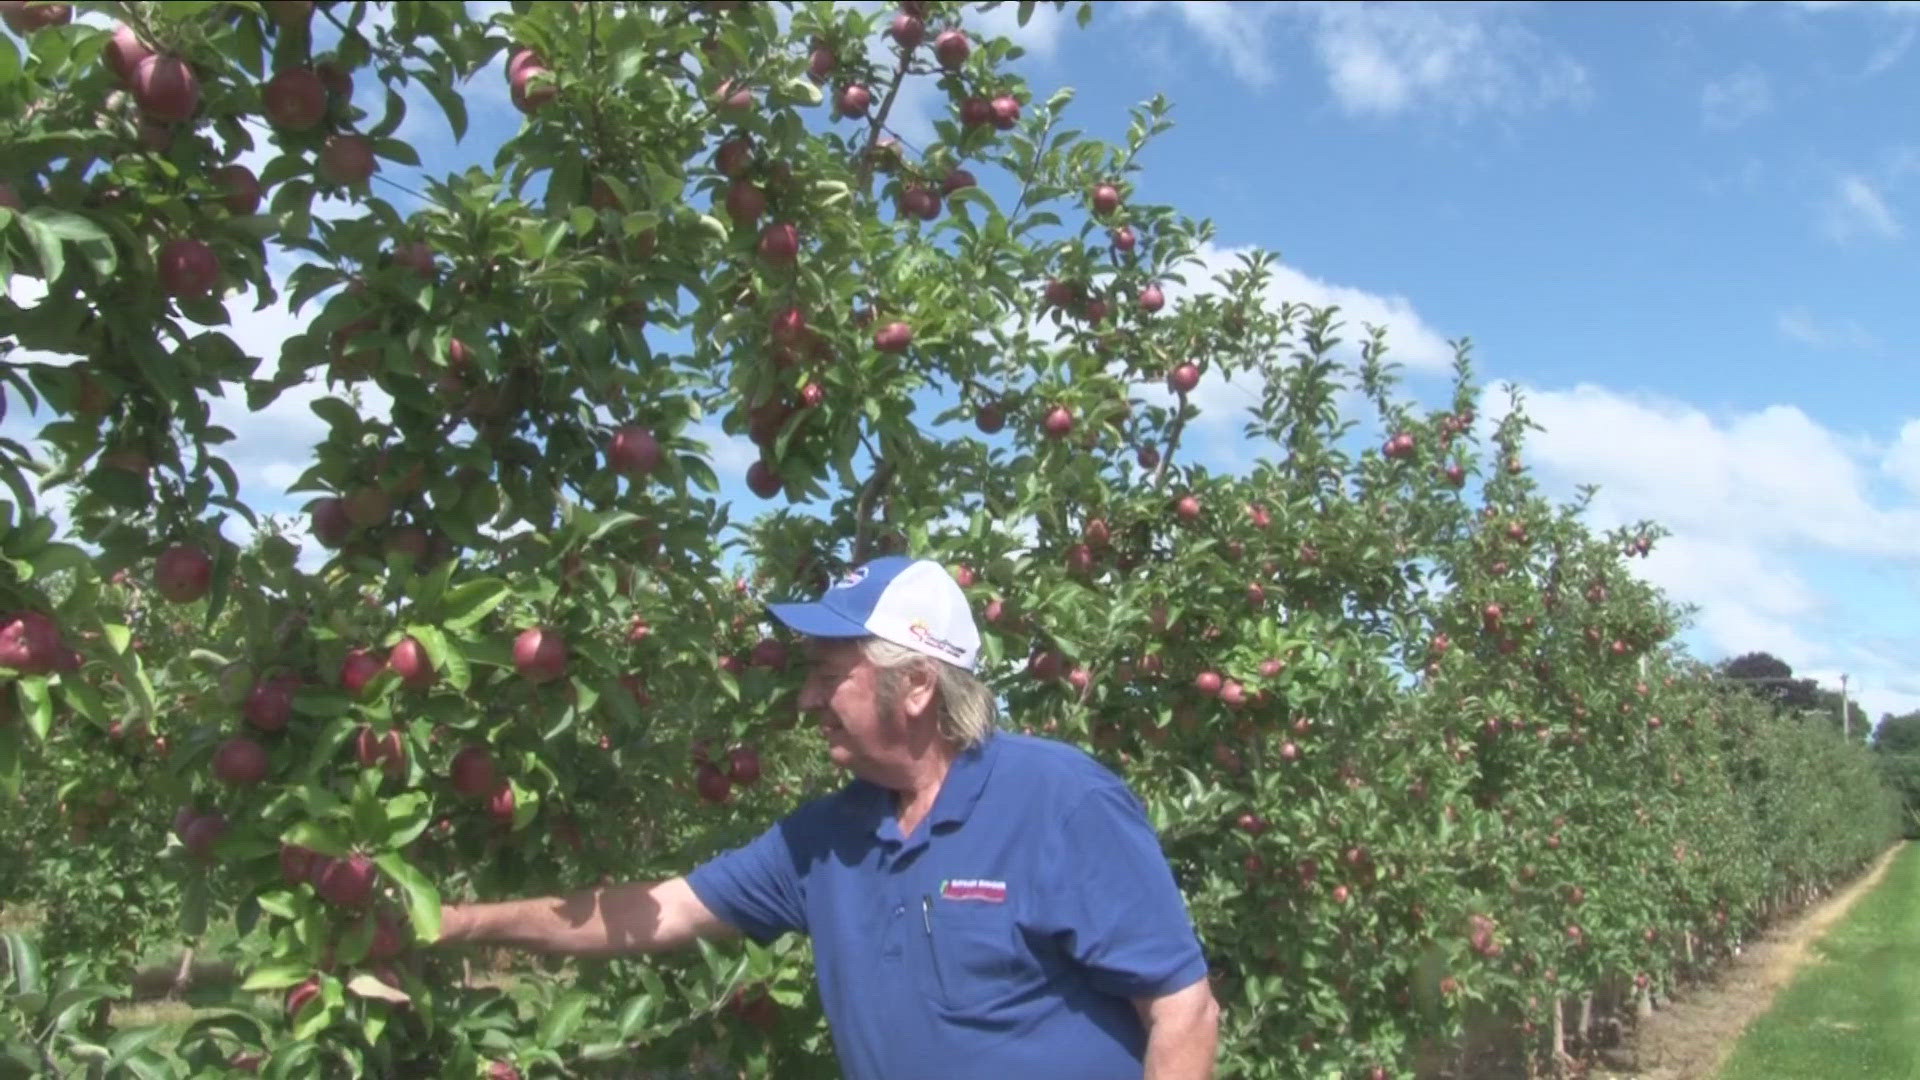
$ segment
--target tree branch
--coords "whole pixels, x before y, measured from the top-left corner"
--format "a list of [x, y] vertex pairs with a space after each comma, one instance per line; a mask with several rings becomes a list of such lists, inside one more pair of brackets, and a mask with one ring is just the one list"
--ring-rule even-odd
[[859, 156], [857, 171], [858, 186], [862, 193], [871, 194], [868, 190], [871, 181], [874, 163], [873, 154], [890, 112], [895, 103], [911, 64], [911, 54], [908, 50], [900, 49], [900, 58], [887, 92], [878, 111], [870, 122], [867, 146]]
[[856, 501], [855, 514], [855, 540], [851, 560], [854, 566], [866, 562], [872, 542], [871, 518], [874, 505], [885, 492], [893, 477], [896, 468], [890, 460], [881, 459], [873, 472], [864, 483]]

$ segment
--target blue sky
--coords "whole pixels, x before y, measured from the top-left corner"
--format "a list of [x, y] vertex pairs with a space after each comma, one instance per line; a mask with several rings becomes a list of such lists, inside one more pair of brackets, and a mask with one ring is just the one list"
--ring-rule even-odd
[[[1653, 516], [1676, 534], [1635, 570], [1702, 610], [1688, 641], [1705, 658], [1765, 648], [1832, 687], [1844, 671], [1871, 714], [1919, 708], [1920, 409], [1909, 374], [1920, 339], [1913, 230], [1920, 227], [1920, 130], [1903, 122], [1920, 96], [1920, 4], [1249, 4], [1201, 2], [1101, 5], [1089, 29], [1046, 9], [1017, 29], [1010, 9], [967, 19], [971, 29], [1012, 33], [1031, 51], [1019, 65], [1040, 98], [1057, 85], [1077, 89], [1070, 119], [1093, 136], [1118, 138], [1130, 106], [1164, 92], [1177, 126], [1147, 153], [1138, 196], [1216, 221], [1215, 269], [1248, 245], [1277, 251], [1286, 262], [1272, 298], [1340, 304], [1352, 320], [1384, 323], [1421, 396], [1443, 392], [1448, 339], [1472, 338], [1481, 380], [1517, 383], [1544, 425], [1528, 455], [1556, 493], [1597, 482], [1596, 527]], [[233, 456], [258, 505], [292, 478], [322, 428], [297, 393], [262, 416], [226, 415], [242, 437]], [[491, 74], [475, 81], [474, 132], [456, 149], [431, 103], [414, 111], [405, 130], [436, 174], [484, 159], [518, 120]], [[270, 356], [296, 319], [235, 303], [237, 339]], [[1233, 466], [1236, 388], [1202, 385], [1216, 417], [1208, 464]], [[724, 444], [715, 453], [730, 498], [753, 504], [738, 482], [749, 452]], [[911, 141], [933, 99], [908, 93], [894, 116]], [[378, 110], [377, 89], [361, 79], [362, 105]]]

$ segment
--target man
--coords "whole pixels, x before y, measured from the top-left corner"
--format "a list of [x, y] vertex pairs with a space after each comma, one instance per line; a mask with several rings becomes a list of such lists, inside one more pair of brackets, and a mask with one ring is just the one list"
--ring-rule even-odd
[[994, 696], [973, 674], [981, 641], [962, 590], [938, 563], [887, 556], [857, 568], [814, 603], [769, 604], [770, 613], [806, 639], [810, 668], [799, 706], [818, 717], [831, 760], [855, 776], [842, 790], [802, 806], [757, 839], [668, 882], [615, 886], [562, 897], [445, 908], [442, 942], [499, 944], [549, 952], [601, 955], [658, 951], [739, 932], [765, 944], [790, 931], [811, 935], [822, 1001], [844, 1072], [850, 1080], [1118, 1080], [1208, 1080], [1214, 1068], [1218, 1017], [1200, 944], [1163, 852], [1140, 803], [1119, 778], [1076, 747], [994, 729]]

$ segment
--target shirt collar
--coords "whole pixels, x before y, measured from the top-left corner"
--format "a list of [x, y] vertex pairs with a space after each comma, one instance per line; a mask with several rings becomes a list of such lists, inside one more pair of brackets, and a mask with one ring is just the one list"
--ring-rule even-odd
[[[925, 823], [930, 828], [936, 824], [965, 822], [979, 800], [997, 755], [999, 740], [991, 734], [983, 742], [965, 751], [952, 762], [943, 780], [933, 808]], [[883, 840], [904, 841], [898, 827], [896, 793], [877, 784], [861, 781], [869, 790], [874, 834]]]

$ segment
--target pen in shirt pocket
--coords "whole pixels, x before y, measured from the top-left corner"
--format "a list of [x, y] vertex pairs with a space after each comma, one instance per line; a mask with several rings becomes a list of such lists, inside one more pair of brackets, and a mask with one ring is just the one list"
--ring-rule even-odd
[[923, 894], [923, 924], [927, 935], [931, 936], [931, 924], [930, 920], [931, 900], [930, 894]]

